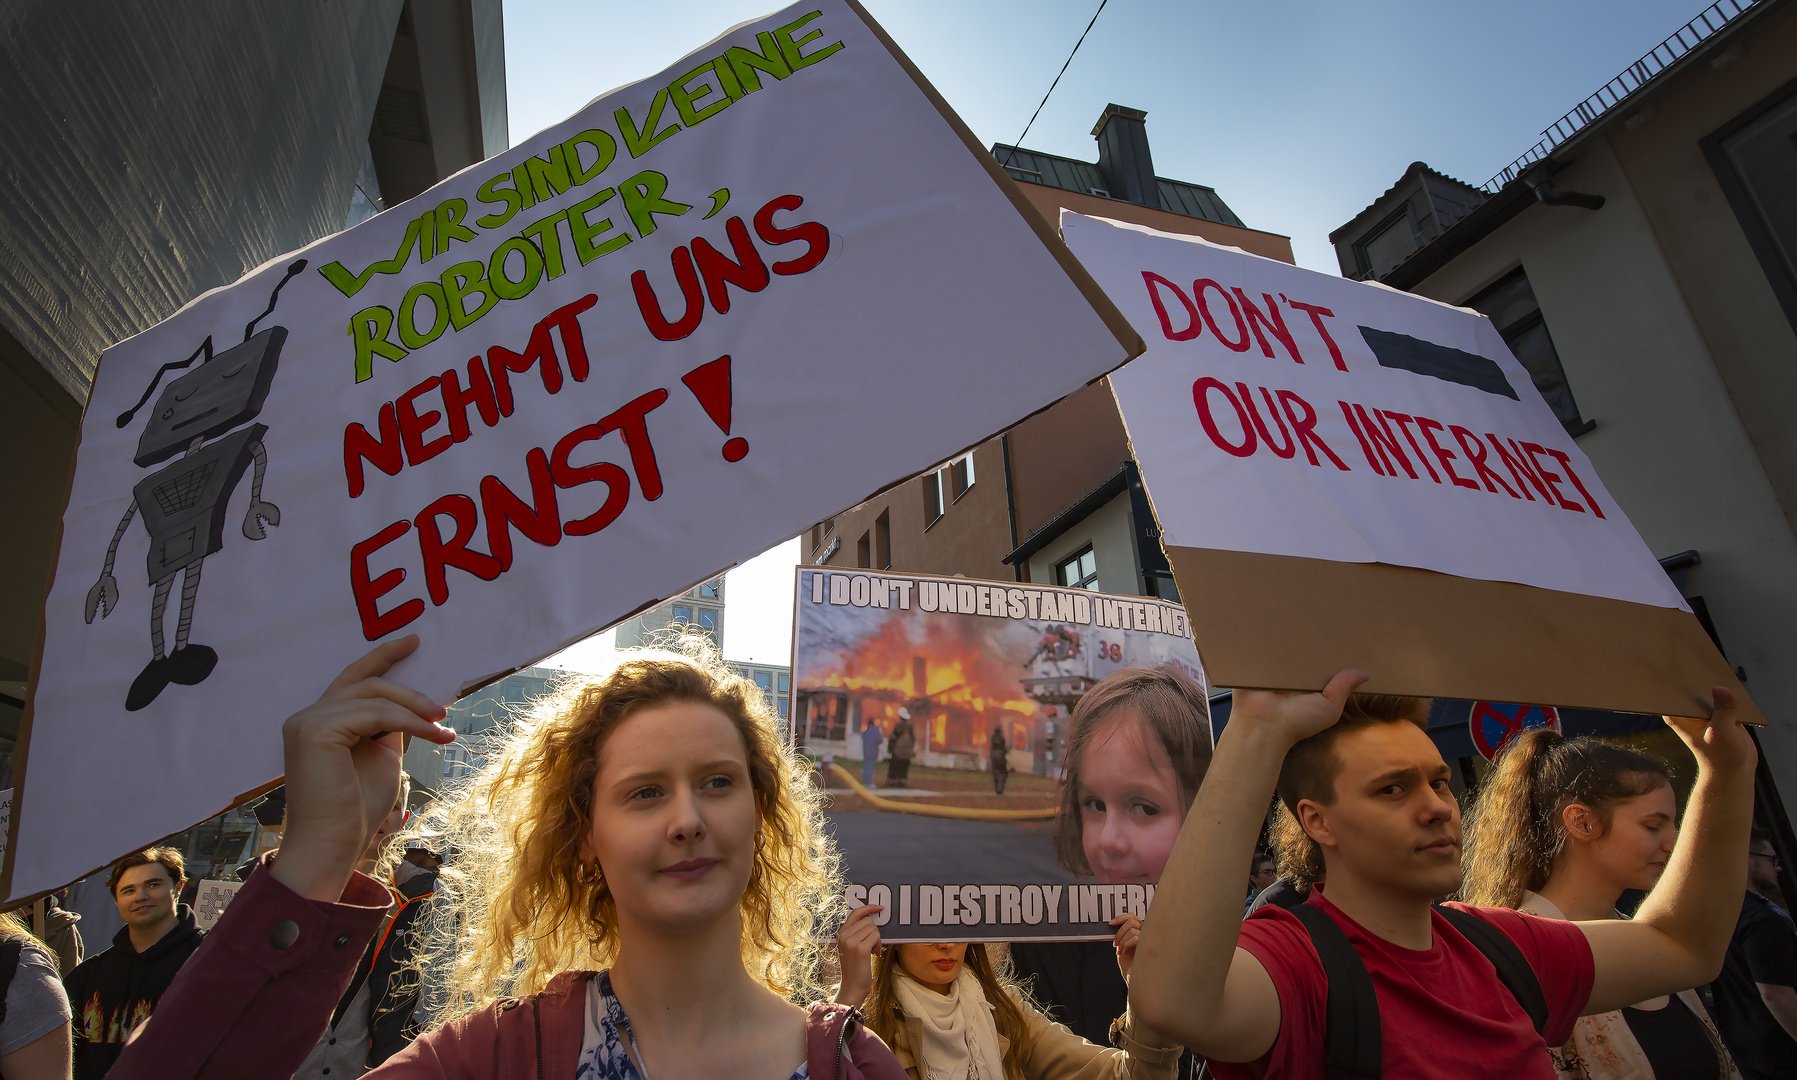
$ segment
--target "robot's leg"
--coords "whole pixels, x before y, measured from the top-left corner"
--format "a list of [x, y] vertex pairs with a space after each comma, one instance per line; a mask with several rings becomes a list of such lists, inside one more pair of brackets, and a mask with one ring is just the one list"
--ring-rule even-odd
[[153, 657], [130, 687], [126, 700], [127, 711], [137, 711], [149, 705], [171, 681], [170, 670], [171, 662], [164, 654], [163, 618], [174, 575], [172, 573], [154, 583], [151, 619], [151, 638]]
[[167, 599], [172, 587], [173, 573], [155, 582], [151, 616], [151, 639], [153, 650], [153, 662], [164, 659], [164, 638], [162, 625]]
[[201, 645], [188, 645], [188, 638], [203, 564], [202, 560], [188, 566], [184, 573], [182, 597], [174, 651], [168, 656], [170, 681], [184, 685], [192, 685], [203, 681], [211, 672], [217, 661], [217, 654], [211, 648]]

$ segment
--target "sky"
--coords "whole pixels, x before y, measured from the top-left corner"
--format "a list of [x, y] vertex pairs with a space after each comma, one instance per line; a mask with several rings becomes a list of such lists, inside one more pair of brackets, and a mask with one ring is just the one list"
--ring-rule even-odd
[[[1097, 159], [1091, 129], [1107, 102], [1144, 110], [1157, 174], [1211, 186], [1249, 227], [1290, 236], [1299, 265], [1338, 273], [1328, 234], [1354, 217], [1417, 161], [1478, 186], [1534, 145], [1543, 130], [1705, 8], [1701, 0], [1514, 0], [1502, 5], [1404, 0], [1255, 0], [1249, 3], [1176, 3], [1169, 0], [1110, 0], [1025, 139], [1018, 138], [1097, 6], [1097, 0], [864, 0], [864, 5], [986, 145], [1003, 142], [1084, 160]], [[696, 0], [651, 4], [610, 0], [506, 0], [505, 23], [510, 134], [514, 143], [571, 114], [605, 91], [656, 74], [735, 24], [778, 9], [766, 0]], [[789, 653], [791, 571], [798, 549], [792, 541], [734, 571], [727, 585], [726, 656], [784, 663]], [[608, 644], [562, 654], [568, 667], [599, 662]]]

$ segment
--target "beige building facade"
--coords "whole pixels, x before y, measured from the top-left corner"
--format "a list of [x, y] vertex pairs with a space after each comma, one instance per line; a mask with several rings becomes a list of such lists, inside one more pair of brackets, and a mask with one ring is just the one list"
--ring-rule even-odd
[[[1797, 790], [1797, 422], [1797, 81], [1797, 3], [1763, 0], [1756, 4], [1718, 4], [1706, 35], [1645, 59], [1563, 122], [1573, 133], [1477, 190], [1416, 167], [1333, 237], [1346, 275], [1371, 279], [1491, 315], [1644, 538], [1735, 665], [1772, 724], [1760, 734], [1766, 758], [1788, 803]], [[1476, 191], [1475, 206], [1450, 208], [1448, 226], [1429, 234], [1426, 209], [1444, 187], [1457, 199]]]

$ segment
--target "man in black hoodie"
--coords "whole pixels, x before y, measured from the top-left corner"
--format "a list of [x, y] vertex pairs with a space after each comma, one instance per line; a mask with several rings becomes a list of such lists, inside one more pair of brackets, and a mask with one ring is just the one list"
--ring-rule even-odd
[[73, 1014], [73, 1080], [99, 1080], [110, 1070], [131, 1031], [148, 1016], [203, 937], [191, 908], [177, 902], [185, 879], [182, 854], [172, 848], [150, 848], [122, 859], [112, 870], [110, 885], [125, 926], [115, 935], [112, 947], [84, 961], [63, 979]]

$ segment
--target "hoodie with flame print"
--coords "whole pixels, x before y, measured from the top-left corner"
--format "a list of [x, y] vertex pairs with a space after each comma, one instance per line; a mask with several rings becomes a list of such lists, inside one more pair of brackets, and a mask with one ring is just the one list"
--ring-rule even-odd
[[130, 1033], [148, 1017], [183, 965], [203, 940], [204, 932], [198, 928], [192, 908], [181, 904], [176, 926], [141, 955], [131, 944], [128, 926], [120, 929], [109, 948], [85, 960], [64, 978], [65, 989], [77, 1014], [73, 1030], [73, 1080], [98, 1080], [110, 1070]]

